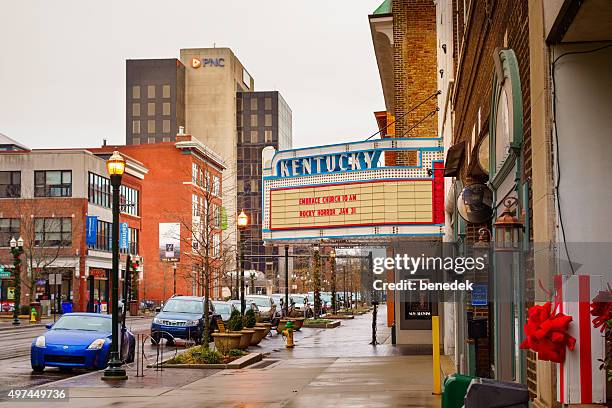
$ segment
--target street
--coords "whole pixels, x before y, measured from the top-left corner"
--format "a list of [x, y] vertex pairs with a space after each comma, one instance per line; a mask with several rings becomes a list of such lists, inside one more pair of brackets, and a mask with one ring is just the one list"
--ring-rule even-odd
[[[380, 344], [375, 347], [371, 345], [371, 313], [343, 321], [340, 327], [333, 329], [304, 328], [295, 333], [296, 348], [287, 350], [283, 336], [274, 333], [263, 340], [259, 346], [250, 347], [248, 351], [264, 353], [264, 360], [245, 369], [235, 370], [165, 368], [159, 371], [154, 368], [145, 369], [143, 377], [136, 377], [134, 365], [126, 367], [130, 378], [126, 382], [111, 384], [100, 380], [101, 372], [63, 374], [49, 370], [40, 378], [29, 374], [26, 357], [22, 357], [14, 372], [22, 376], [21, 382], [10, 382], [11, 386], [30, 386], [46, 384], [45, 388], [69, 388], [69, 397], [64, 406], [108, 407], [127, 401], [133, 406], [151, 407], [179, 405], [183, 407], [234, 406], [351, 406], [398, 406], [433, 407], [439, 405], [439, 398], [431, 395], [431, 356], [406, 355], [402, 347], [395, 347], [390, 344], [390, 331], [383, 318], [386, 308], [383, 304], [378, 311], [377, 339]], [[133, 324], [135, 330], [146, 331], [146, 318]], [[41, 406], [41, 403], [23, 401], [21, 406]], [[11, 406], [6, 396], [0, 406]], [[146, 349], [148, 355], [152, 355], [153, 350], [149, 345]]]
[[[0, 364], [1, 370], [4, 374], [0, 380], [0, 392], [6, 395], [6, 390], [18, 388], [30, 388], [46, 384], [55, 381], [80, 375], [87, 371], [79, 370], [74, 370], [70, 372], [62, 372], [56, 368], [46, 368], [43, 373], [33, 373], [30, 364], [30, 347], [33, 340], [46, 331], [44, 324], [30, 326], [23, 325], [17, 328], [6, 328], [0, 331]], [[140, 333], [149, 333], [151, 318], [128, 318], [126, 322], [127, 327], [135, 334]], [[145, 354], [153, 356], [156, 352], [147, 341], [145, 348]]]

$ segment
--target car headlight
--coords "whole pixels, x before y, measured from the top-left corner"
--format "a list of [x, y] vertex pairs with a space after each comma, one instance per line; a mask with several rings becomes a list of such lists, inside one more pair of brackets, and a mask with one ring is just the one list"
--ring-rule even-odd
[[187, 326], [195, 326], [199, 325], [199, 320], [191, 320], [187, 321]]
[[36, 347], [40, 347], [42, 348], [46, 347], [46, 341], [45, 337], [41, 335], [42, 336], [37, 337], [36, 342], [35, 340], [35, 345]]
[[153, 320], [153, 323], [157, 324], [161, 324], [161, 319], [159, 319], [155, 317]]
[[98, 350], [102, 348], [105, 343], [105, 339], [96, 339], [89, 345], [87, 349], [92, 350]]

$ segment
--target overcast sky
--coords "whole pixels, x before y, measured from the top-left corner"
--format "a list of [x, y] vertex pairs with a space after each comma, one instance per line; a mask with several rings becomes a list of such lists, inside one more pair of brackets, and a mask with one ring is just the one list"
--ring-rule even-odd
[[226, 46], [233, 50], [255, 79], [256, 90], [279, 90], [292, 108], [294, 143], [295, 147], [363, 139], [377, 129], [372, 111], [385, 109], [367, 17], [382, 0], [190, 0], [186, 1], [136, 0], [85, 1], [81, 0], [2, 0], [0, 7], [0, 131], [32, 148], [49, 147], [82, 147], [99, 146], [105, 137], [109, 143], [125, 143], [125, 59], [179, 57], [179, 48]]

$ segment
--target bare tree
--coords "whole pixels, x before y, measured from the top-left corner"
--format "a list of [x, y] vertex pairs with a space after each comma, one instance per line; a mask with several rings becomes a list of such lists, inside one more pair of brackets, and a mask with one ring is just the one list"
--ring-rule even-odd
[[44, 277], [50, 270], [67, 266], [67, 264], [62, 263], [62, 257], [72, 257], [76, 254], [70, 249], [79, 246], [80, 242], [74, 242], [74, 237], [80, 235], [72, 233], [83, 228], [82, 219], [77, 214], [67, 213], [66, 199], [58, 198], [19, 199], [13, 202], [13, 211], [18, 217], [20, 221], [20, 234], [24, 241], [24, 258], [26, 267], [22, 270], [21, 281], [30, 295], [30, 299], [34, 298], [35, 285], [36, 281]]
[[172, 218], [177, 219], [183, 232], [179, 232], [176, 237], [187, 250], [181, 251], [183, 256], [187, 259], [187, 268], [183, 271], [183, 275], [186, 280], [193, 282], [200, 288], [205, 299], [204, 317], [205, 315], [203, 343], [207, 348], [209, 335], [211, 331], [209, 315], [209, 306], [211, 290], [218, 282], [221, 291], [223, 278], [235, 263], [235, 250], [230, 243], [231, 235], [223, 233], [223, 224], [221, 189], [222, 182], [221, 178], [206, 177], [202, 182], [197, 181], [201, 188], [194, 188], [191, 203], [184, 203], [191, 206], [191, 211], [189, 215], [182, 214], [172, 214]]

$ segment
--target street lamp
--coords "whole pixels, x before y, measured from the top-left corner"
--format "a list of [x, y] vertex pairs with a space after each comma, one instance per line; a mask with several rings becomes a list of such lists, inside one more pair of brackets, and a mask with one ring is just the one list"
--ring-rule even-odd
[[495, 247], [499, 250], [514, 250], [519, 249], [521, 242], [521, 237], [523, 229], [523, 223], [515, 216], [511, 210], [511, 208], [517, 204], [518, 200], [514, 197], [509, 197], [503, 201], [505, 209], [494, 224], [495, 236]]
[[330, 253], [331, 280], [331, 284], [332, 308], [333, 313], [336, 314], [337, 310], [336, 289], [336, 254], [333, 248]]
[[118, 283], [119, 279], [119, 224], [120, 190], [122, 176], [125, 170], [125, 159], [115, 150], [106, 163], [112, 187], [112, 340], [108, 368], [104, 371], [103, 380], [127, 380], [126, 371], [121, 367], [122, 363], [119, 354], [119, 335], [118, 331], [119, 325]]
[[23, 247], [24, 241], [21, 237], [17, 240], [13, 237], [10, 241], [11, 252], [13, 256], [14, 274], [15, 274], [14, 281], [15, 288], [14, 295], [13, 325], [20, 325], [19, 316], [20, 303], [21, 291], [21, 261], [20, 257], [24, 251]]
[[314, 244], [313, 249], [313, 264], [314, 298], [314, 310], [315, 318], [318, 318], [321, 308], [321, 303], [320, 288], [321, 284], [320, 269], [320, 250], [319, 245]]
[[238, 216], [238, 221], [237, 223], [239, 231], [240, 249], [240, 263], [239, 267], [240, 275], [240, 292], [241, 310], [241, 314], [244, 315], [246, 307], [245, 298], [244, 266], [245, 241], [243, 236], [244, 232], [248, 225], [248, 218], [243, 209]]

